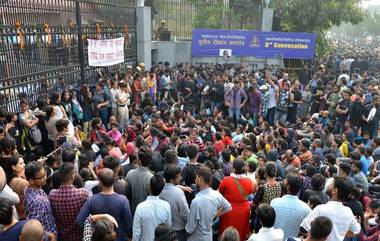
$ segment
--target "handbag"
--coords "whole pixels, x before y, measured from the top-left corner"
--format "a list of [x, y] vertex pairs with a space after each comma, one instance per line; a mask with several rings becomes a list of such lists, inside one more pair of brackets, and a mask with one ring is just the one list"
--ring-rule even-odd
[[234, 182], [238, 189], [240, 193], [243, 197], [243, 198], [247, 200], [248, 195], [247, 195], [243, 189], [243, 188], [237, 178], [233, 178]]

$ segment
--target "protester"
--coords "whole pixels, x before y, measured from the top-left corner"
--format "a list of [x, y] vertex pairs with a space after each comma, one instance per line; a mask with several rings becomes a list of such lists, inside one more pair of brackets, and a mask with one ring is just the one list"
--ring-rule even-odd
[[211, 189], [211, 170], [206, 167], [202, 167], [197, 170], [195, 183], [200, 187], [200, 191], [192, 202], [190, 207], [190, 211], [187, 223], [185, 229], [189, 235], [187, 241], [207, 241], [212, 240], [212, 230], [210, 225], [213, 221], [214, 217], [219, 217], [228, 212], [232, 209], [228, 201], [218, 192]]
[[115, 219], [119, 226], [116, 230], [117, 232], [117, 241], [125, 241], [127, 237], [131, 238], [132, 217], [128, 199], [125, 196], [115, 193], [113, 188], [114, 180], [114, 175], [113, 171], [107, 168], [105, 168], [100, 171], [99, 178], [101, 185], [102, 191], [99, 193], [94, 195], [88, 199], [82, 207], [76, 218], [76, 223], [83, 227], [87, 218], [91, 215], [98, 214], [107, 214], [111, 215]]
[[[175, 165], [171, 164], [166, 167], [164, 171], [165, 185], [160, 195], [160, 199], [166, 201], [170, 204], [172, 221], [171, 221], [173, 229], [175, 230], [178, 241], [187, 241], [187, 234], [185, 228], [187, 221], [189, 213], [189, 209], [186, 198], [184, 192], [180, 188], [176, 186], [180, 184], [181, 174], [180, 168]], [[169, 151], [165, 152], [168, 153]]]
[[263, 240], [272, 241], [282, 241], [284, 237], [284, 232], [280, 229], [275, 229], [273, 226], [275, 222], [276, 217], [276, 213], [273, 207], [272, 208], [269, 204], [263, 203], [264, 204], [260, 204], [256, 211], [258, 219], [261, 223], [262, 227], [257, 234], [252, 234], [248, 241], [265, 241]]
[[249, 227], [250, 207], [247, 198], [249, 194], [253, 192], [253, 187], [252, 182], [246, 175], [246, 164], [243, 160], [235, 159], [233, 163], [233, 171], [230, 177], [225, 177], [219, 186], [219, 191], [227, 200], [232, 206], [232, 210], [224, 215], [220, 219], [220, 232], [223, 233], [225, 229], [231, 226], [238, 230], [240, 236], [242, 241], [245, 240], [249, 233]]
[[42, 189], [46, 182], [47, 176], [46, 172], [41, 162], [37, 161], [33, 161], [28, 163], [25, 170], [25, 175], [30, 184], [28, 188], [25, 191], [24, 202], [26, 218], [29, 219], [37, 219], [42, 225], [45, 230], [52, 233], [57, 234], [57, 228], [54, 215], [53, 214], [50, 202], [47, 195]]
[[[95, 77], [89, 77], [89, 86], [82, 85], [77, 97], [60, 77], [59, 84], [55, 84], [46, 103], [22, 96], [16, 106], [21, 106], [18, 114], [0, 109], [0, 166], [4, 169], [7, 180], [0, 187], [0, 196], [6, 198], [17, 211], [12, 212], [15, 220], [36, 218], [47, 231], [55, 232], [58, 239], [71, 240], [68, 236], [83, 237], [81, 231], [85, 228], [87, 240], [124, 240], [133, 236], [132, 228], [136, 206], [150, 202], [149, 186], [152, 176], [161, 175], [166, 179], [163, 191], [159, 196], [170, 204], [170, 225], [160, 225], [161, 220], [158, 214], [143, 223], [156, 222], [149, 230], [149, 239], [166, 240], [203, 240], [237, 238], [228, 226], [236, 227], [242, 241], [253, 231], [277, 235], [280, 231], [269, 227], [281, 228], [284, 236], [281, 240], [296, 238], [298, 229], [302, 227], [307, 240], [343, 240], [347, 231], [357, 239], [371, 238], [364, 214], [372, 200], [379, 198], [380, 172], [380, 141], [378, 134], [380, 115], [379, 67], [376, 47], [369, 48], [373, 53], [356, 52], [354, 46], [341, 40], [327, 59], [304, 61], [304, 68], [297, 79], [292, 71], [267, 65], [261, 68], [248, 64], [157, 64], [146, 70], [142, 64], [136, 68], [121, 66], [112, 74], [112, 67]], [[259, 207], [264, 203], [273, 205], [276, 218], [270, 217], [273, 224], [265, 222]], [[30, 226], [38, 233], [41, 229], [34, 220]], [[329, 216], [333, 225], [330, 235], [331, 226], [322, 216]], [[69, 166], [69, 170], [61, 177], [61, 171]], [[239, 189], [235, 180], [242, 186], [243, 193]], [[360, 226], [353, 216], [360, 217]], [[370, 42], [362, 39], [361, 46]], [[249, 170], [247, 177], [245, 168], [248, 164]], [[154, 235], [153, 226], [158, 230]]]
[[[297, 174], [288, 174], [284, 182], [287, 192], [287, 194], [280, 198], [276, 198], [272, 200], [270, 204], [274, 209], [276, 213], [276, 217], [274, 227], [275, 228], [283, 230], [284, 234], [284, 240], [290, 237], [294, 237], [298, 235], [300, 225], [302, 221], [311, 211], [308, 205], [300, 200], [297, 195], [302, 187], [302, 178]], [[288, 221], [291, 220], [291, 222]]]
[[172, 220], [170, 204], [164, 200], [160, 200], [159, 196], [161, 193], [165, 185], [164, 179], [160, 176], [156, 174], [150, 178], [149, 194], [146, 200], [138, 204], [134, 215], [133, 224], [133, 234], [132, 241], [138, 241], [153, 240], [155, 233], [155, 229], [159, 224], [164, 223], [171, 225], [172, 224]]
[[322, 216], [328, 216], [331, 220], [333, 224], [332, 231], [327, 240], [329, 241], [333, 241], [339, 240], [343, 241], [345, 236], [352, 237], [360, 233], [360, 225], [355, 218], [350, 208], [343, 206], [342, 201], [346, 200], [351, 191], [353, 187], [352, 184], [347, 177], [335, 177], [333, 182], [331, 183], [327, 192], [331, 195], [331, 199], [328, 203], [317, 206], [301, 223], [301, 231], [306, 233], [310, 231], [311, 226], [311, 222], [317, 217]]

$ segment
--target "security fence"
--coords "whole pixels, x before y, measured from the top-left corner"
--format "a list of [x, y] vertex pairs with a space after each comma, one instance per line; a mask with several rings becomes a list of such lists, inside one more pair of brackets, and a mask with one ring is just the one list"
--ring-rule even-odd
[[[153, 36], [158, 39], [156, 35], [157, 29], [164, 22], [165, 26], [171, 33], [171, 39], [184, 40], [191, 40], [192, 28], [213, 29], [232, 29], [261, 30], [262, 4], [262, 0], [155, 0], [153, 3], [152, 15], [153, 23]], [[147, 5], [147, 1], [145, 1], [145, 5]]]
[[46, 94], [51, 87], [56, 83], [58, 78], [61, 77], [74, 89], [82, 83], [94, 81], [99, 69], [88, 66], [87, 49], [87, 39], [105, 39], [121, 37], [125, 37], [125, 63], [118, 67], [123, 68], [128, 64], [136, 63], [136, 23], [135, 0], [0, 0], [0, 105], [10, 111], [19, 111], [19, 97], [26, 97], [32, 102]]

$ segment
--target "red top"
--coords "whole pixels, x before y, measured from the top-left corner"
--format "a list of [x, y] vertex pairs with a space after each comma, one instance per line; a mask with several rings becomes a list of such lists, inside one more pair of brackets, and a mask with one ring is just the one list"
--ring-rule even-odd
[[221, 140], [219, 141], [218, 141], [214, 143], [214, 148], [217, 154], [220, 155], [221, 152], [225, 149], [225, 145], [223, 141]]

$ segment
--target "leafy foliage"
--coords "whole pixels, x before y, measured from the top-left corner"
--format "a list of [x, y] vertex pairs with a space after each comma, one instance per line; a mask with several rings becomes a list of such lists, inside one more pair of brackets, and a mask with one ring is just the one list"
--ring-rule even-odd
[[204, 1], [206, 0], [191, 0], [196, 8], [195, 15], [193, 19], [193, 27], [195, 28], [238, 29], [257, 29], [258, 26], [260, 26], [261, 4], [261, 0], [230, 0], [228, 4], [222, 0]]
[[361, 22], [366, 15], [360, 5], [360, 0], [275, 0], [274, 7], [276, 10], [281, 12], [281, 26], [284, 31], [305, 32], [315, 32], [318, 34], [317, 55], [320, 56], [324, 54], [326, 50], [326, 31], [330, 29], [334, 26], [338, 26], [344, 23], [349, 23], [356, 24]]
[[377, 12], [368, 12], [363, 21], [358, 24], [345, 23], [340, 26], [333, 27], [330, 33], [332, 37], [340, 39], [353, 39], [366, 37], [371, 36], [380, 36], [380, 10]]

